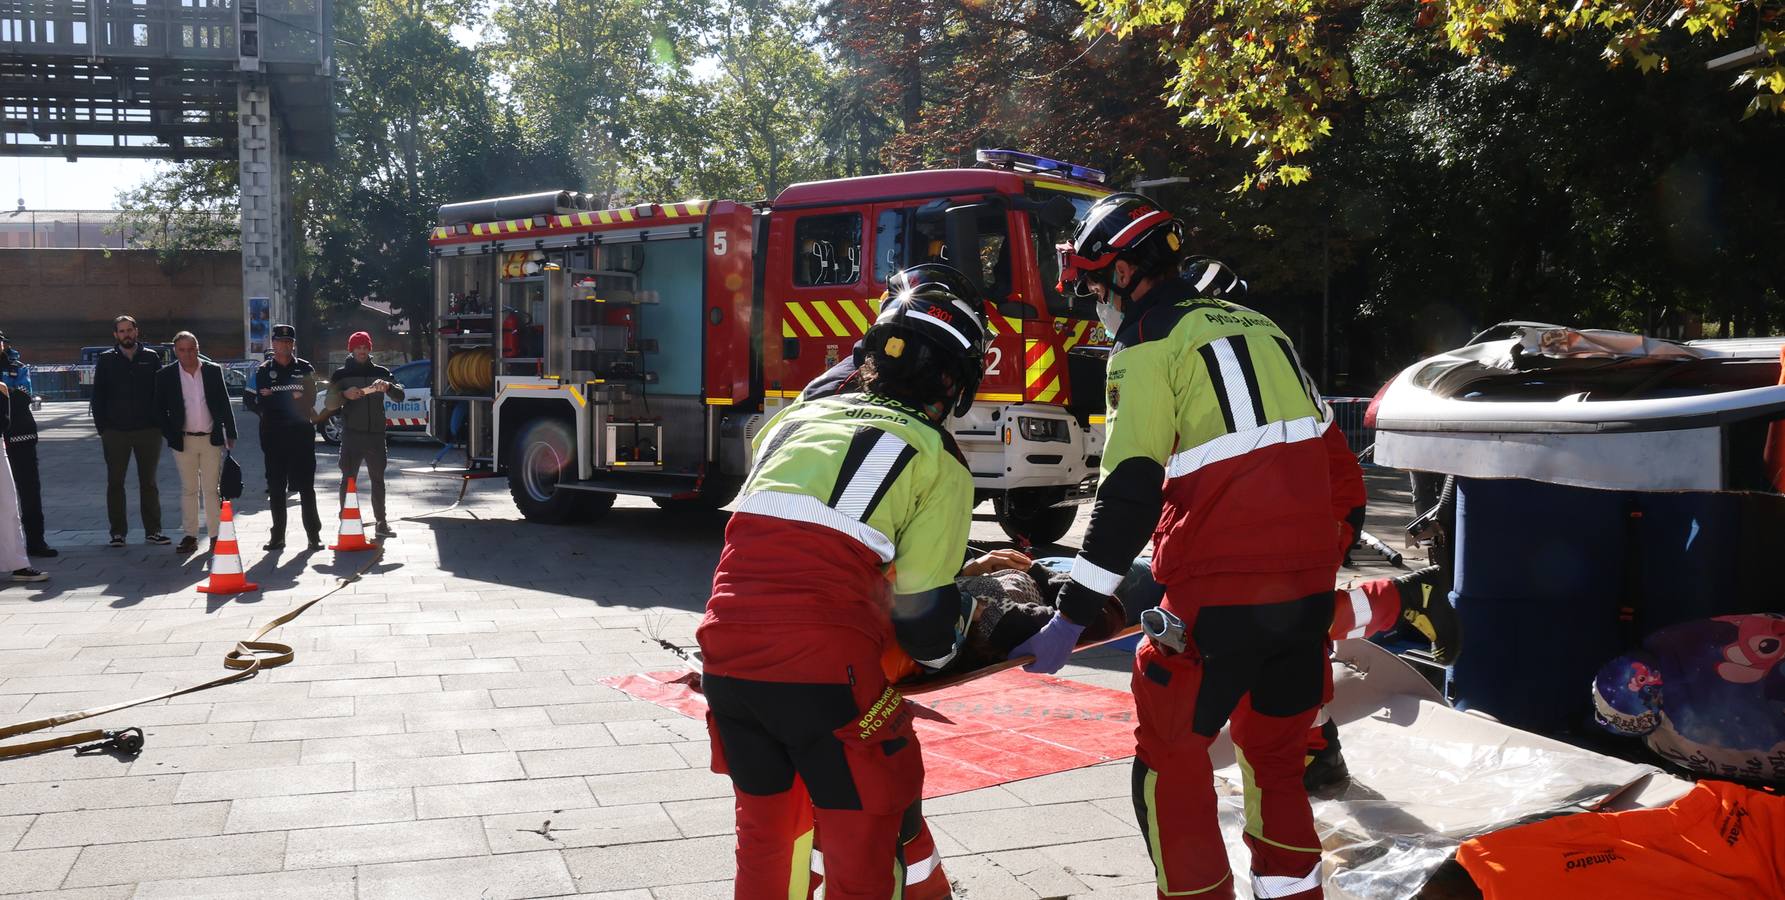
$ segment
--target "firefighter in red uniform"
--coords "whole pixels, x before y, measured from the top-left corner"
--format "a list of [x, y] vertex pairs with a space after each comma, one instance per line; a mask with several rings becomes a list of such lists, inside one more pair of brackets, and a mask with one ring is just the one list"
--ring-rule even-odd
[[973, 495], [971, 477], [941, 421], [967, 411], [983, 372], [986, 338], [980, 299], [962, 274], [945, 266], [924, 265], [896, 275], [864, 344], [858, 392], [800, 400], [779, 413], [758, 435], [755, 462], [730, 521], [706, 616], [698, 630], [715, 770], [729, 774], [735, 787], [738, 844], [735, 897], [780, 899], [808, 895], [814, 827], [822, 837], [824, 885], [830, 899], [900, 897], [909, 864], [911, 884], [940, 885], [929, 896], [948, 896], [935, 856], [907, 861], [901, 851], [921, 827], [922, 763], [909, 704], [887, 683], [879, 661], [893, 640], [922, 665], [939, 670], [956, 654], [973, 610], [953, 582], [965, 553]]
[[1287, 338], [1266, 316], [1211, 296], [1177, 274], [1183, 224], [1142, 195], [1120, 192], [1101, 199], [1088, 210], [1061, 252], [1062, 287], [1097, 296], [1099, 317], [1116, 340], [1107, 366], [1108, 432], [1100, 485], [1086, 537], [1054, 619], [1023, 649], [1036, 655], [1031, 671], [1056, 671], [1151, 534], [1155, 538], [1154, 575], [1166, 590], [1148, 639], [1137, 650], [1132, 683], [1138, 717], [1133, 789], [1136, 812], [1155, 867], [1158, 896], [1233, 897], [1234, 885], [1217, 819], [1208, 748], [1229, 718], [1245, 787], [1252, 895], [1259, 898], [1319, 898], [1321, 848], [1302, 781], [1308, 732], [1331, 687], [1326, 653], [1336, 567], [1333, 495], [1323, 435], [1332, 423]]

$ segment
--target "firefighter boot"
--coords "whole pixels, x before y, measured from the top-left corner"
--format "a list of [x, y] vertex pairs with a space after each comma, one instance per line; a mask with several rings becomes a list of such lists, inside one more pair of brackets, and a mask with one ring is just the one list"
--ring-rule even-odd
[[1349, 779], [1348, 767], [1342, 755], [1336, 722], [1327, 719], [1310, 730], [1303, 779], [1304, 788], [1311, 794], [1336, 786], [1342, 787]]
[[1457, 615], [1444, 594], [1435, 590], [1435, 583], [1439, 581], [1442, 569], [1438, 566], [1429, 566], [1394, 579], [1401, 603], [1401, 619], [1417, 631], [1431, 643], [1434, 661], [1447, 666], [1455, 662], [1461, 650], [1461, 629]]

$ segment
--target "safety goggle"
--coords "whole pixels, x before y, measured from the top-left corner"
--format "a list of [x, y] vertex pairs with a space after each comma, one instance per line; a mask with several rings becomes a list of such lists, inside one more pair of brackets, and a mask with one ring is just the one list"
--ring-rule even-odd
[[1060, 277], [1055, 289], [1063, 295], [1085, 297], [1094, 296], [1090, 286], [1092, 280], [1106, 278], [1104, 272], [1114, 261], [1116, 254], [1113, 250], [1094, 258], [1083, 257], [1075, 253], [1069, 243], [1056, 244], [1057, 261]]

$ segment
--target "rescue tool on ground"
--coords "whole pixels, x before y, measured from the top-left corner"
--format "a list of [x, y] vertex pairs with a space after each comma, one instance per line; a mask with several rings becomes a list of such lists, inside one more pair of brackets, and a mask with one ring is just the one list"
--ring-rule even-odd
[[750, 438], [813, 379], [850, 354], [875, 320], [887, 280], [896, 272], [934, 261], [956, 266], [986, 297], [985, 374], [964, 414], [947, 425], [967, 460], [977, 499], [993, 499], [1000, 524], [1011, 537], [1044, 544], [1061, 538], [1095, 487], [1103, 440], [1103, 371], [1108, 343], [1089, 304], [1060, 294], [1054, 246], [1106, 188], [1098, 171], [1009, 150], [980, 151], [980, 168], [912, 172], [791, 185], [771, 202], [704, 200], [595, 209], [587, 196], [564, 191], [445, 205], [431, 237], [436, 305], [430, 432], [440, 440], [465, 443], [472, 473], [507, 476], [517, 505], [530, 520], [557, 522], [600, 515], [619, 493], [649, 496], [665, 507], [715, 507], [731, 501], [752, 461]]

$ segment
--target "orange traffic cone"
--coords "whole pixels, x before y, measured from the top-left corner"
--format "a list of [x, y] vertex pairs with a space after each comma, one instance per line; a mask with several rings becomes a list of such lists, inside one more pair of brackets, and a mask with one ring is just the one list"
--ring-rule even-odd
[[375, 546], [366, 540], [360, 514], [355, 478], [349, 477], [347, 481], [343, 505], [340, 516], [340, 527], [336, 544], [328, 548], [335, 551], [355, 551], [375, 549]]
[[233, 521], [233, 504], [226, 500], [221, 503], [219, 532], [211, 562], [209, 583], [198, 587], [199, 592], [210, 594], [232, 594], [258, 590], [257, 584], [246, 581]]

